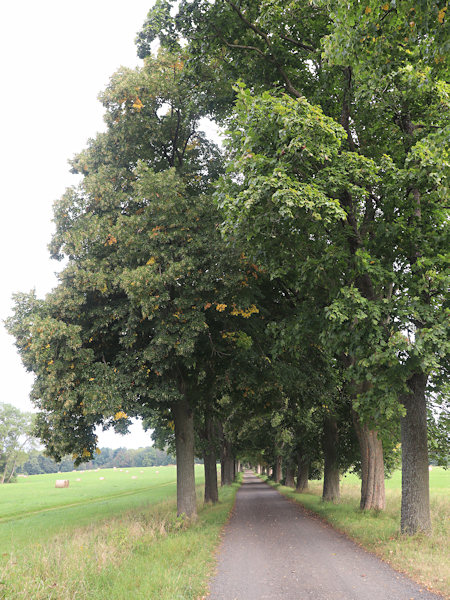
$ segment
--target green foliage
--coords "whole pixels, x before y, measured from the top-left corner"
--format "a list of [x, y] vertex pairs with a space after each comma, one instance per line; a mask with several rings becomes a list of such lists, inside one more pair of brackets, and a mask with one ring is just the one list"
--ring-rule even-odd
[[32, 431], [34, 415], [30, 413], [25, 413], [10, 404], [0, 403], [0, 484], [11, 482], [17, 469], [26, 461], [27, 451], [33, 448], [35, 441], [32, 436]]

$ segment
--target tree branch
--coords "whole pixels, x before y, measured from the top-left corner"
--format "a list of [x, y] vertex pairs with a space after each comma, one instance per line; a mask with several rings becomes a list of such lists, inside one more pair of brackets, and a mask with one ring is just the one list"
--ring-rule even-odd
[[269, 51], [269, 55], [264, 54], [261, 50], [254, 47], [252, 48], [255, 50], [266, 59], [269, 59], [276, 67], [282, 77], [289, 92], [294, 96], [298, 98], [302, 97], [302, 95], [295, 87], [292, 83], [286, 72], [273, 53], [271, 43], [268, 35], [246, 18], [238, 7], [230, 0], [225, 0], [227, 3], [238, 16], [244, 24], [263, 40]]

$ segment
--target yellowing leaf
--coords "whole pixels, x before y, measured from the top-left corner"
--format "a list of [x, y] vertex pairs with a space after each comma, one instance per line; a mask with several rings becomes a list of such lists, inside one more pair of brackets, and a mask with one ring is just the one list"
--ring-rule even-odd
[[110, 233], [107, 237], [105, 244], [106, 245], [112, 245], [116, 243], [117, 243], [117, 238], [111, 234]]
[[155, 257], [152, 256], [146, 263], [146, 265], [151, 265], [155, 264], [156, 260]]
[[132, 106], [139, 112], [140, 112], [144, 105], [143, 104], [139, 98], [140, 97], [136, 97], [136, 98]]
[[369, 6], [368, 5], [365, 9], [365, 13], [366, 15], [371, 13], [372, 11], [371, 7]]

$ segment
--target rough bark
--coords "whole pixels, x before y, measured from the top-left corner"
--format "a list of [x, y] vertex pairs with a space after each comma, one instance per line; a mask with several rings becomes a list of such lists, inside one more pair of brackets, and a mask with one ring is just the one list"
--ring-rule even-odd
[[234, 479], [234, 459], [232, 451], [232, 445], [228, 440], [224, 439], [222, 440], [221, 461], [221, 485], [229, 485], [233, 483]]
[[297, 479], [296, 492], [302, 492], [308, 489], [309, 474], [310, 460], [303, 452], [299, 452], [297, 460], [298, 462]]
[[353, 420], [359, 443], [361, 455], [361, 491], [360, 508], [363, 510], [384, 510], [385, 506], [385, 490], [384, 467], [384, 459], [382, 443], [378, 436], [377, 430], [370, 429], [367, 424], [361, 424], [357, 414], [353, 411]]
[[274, 480], [276, 483], [280, 483], [282, 478], [282, 457], [277, 455], [276, 460], [274, 466]]
[[331, 414], [324, 419], [323, 437], [322, 440], [324, 459], [324, 478], [322, 500], [337, 502], [340, 498], [339, 475], [338, 456], [337, 452], [338, 432], [337, 421]]
[[216, 450], [214, 440], [214, 429], [212, 420], [207, 414], [205, 417], [205, 448], [203, 457], [204, 459], [205, 485], [204, 503], [213, 503], [213, 504], [218, 502], [218, 487]]
[[406, 410], [406, 414], [401, 421], [402, 469], [401, 533], [412, 535], [419, 531], [427, 532], [431, 531], [431, 524], [429, 494], [429, 472], [427, 438], [427, 419], [425, 391], [427, 382], [427, 376], [421, 372], [413, 375], [408, 382], [409, 393], [402, 398]]
[[187, 398], [188, 397], [184, 397], [174, 405], [173, 409], [175, 429], [175, 436], [177, 467], [177, 512], [178, 516], [184, 516], [189, 519], [195, 519], [197, 514], [196, 503], [195, 478], [194, 469], [194, 418], [193, 411]]
[[285, 486], [293, 488], [295, 487], [294, 472], [294, 466], [293, 464], [289, 462], [286, 467], [286, 469]]

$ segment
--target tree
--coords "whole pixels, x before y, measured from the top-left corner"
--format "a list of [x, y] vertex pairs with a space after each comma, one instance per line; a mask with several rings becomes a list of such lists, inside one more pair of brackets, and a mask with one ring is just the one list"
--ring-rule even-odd
[[102, 99], [107, 109], [108, 130], [91, 142], [90, 147], [72, 161], [75, 169], [85, 174], [79, 189], [70, 189], [55, 207], [56, 232], [51, 247], [54, 257], [66, 256], [69, 262], [61, 273], [59, 286], [42, 301], [30, 294], [16, 297], [16, 313], [8, 322], [26, 367], [37, 374], [32, 396], [40, 410], [36, 427], [50, 454], [58, 459], [73, 451], [76, 464], [90, 460], [98, 446], [94, 431], [97, 424], [123, 431], [130, 417], [148, 418], [156, 412], [174, 425], [177, 455], [178, 513], [194, 518], [196, 513], [194, 478], [194, 414], [212, 356], [221, 356], [223, 322], [233, 310], [247, 310], [238, 251], [222, 241], [217, 225], [219, 216], [205, 191], [217, 165], [213, 148], [196, 129], [199, 114], [195, 105], [195, 92], [182, 82], [182, 58], [162, 53], [159, 59], [148, 59], [144, 69], [117, 73]]
[[[338, 3], [331, 3], [334, 26], [326, 42], [326, 56], [335, 64], [344, 66], [352, 77], [354, 97], [352, 115], [358, 137], [358, 150], [372, 156], [389, 155], [392, 162], [391, 175], [384, 174], [385, 194], [396, 198], [391, 211], [383, 210], [383, 225], [391, 234], [390, 246], [395, 249], [391, 278], [393, 289], [388, 335], [383, 349], [367, 360], [374, 389], [385, 392], [389, 383], [402, 403], [402, 507], [401, 530], [407, 534], [430, 530], [427, 439], [427, 386], [439, 387], [448, 375], [448, 341], [445, 322], [448, 318], [448, 274], [444, 258], [448, 242], [448, 221], [447, 206], [449, 168], [448, 151], [448, 123], [444, 115], [448, 107], [449, 86], [444, 82], [448, 74], [448, 21], [445, 17], [446, 7], [431, 0], [413, 7], [388, 2], [383, 5], [368, 1], [364, 9], [356, 2], [345, 8]], [[382, 209], [384, 198], [377, 195], [377, 210]], [[362, 124], [377, 123], [363, 131]]]
[[31, 450], [35, 442], [31, 432], [34, 418], [33, 413], [24, 413], [10, 404], [0, 403], [0, 484], [9, 483], [13, 478], [17, 468], [27, 460], [27, 451]]

